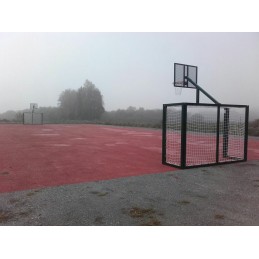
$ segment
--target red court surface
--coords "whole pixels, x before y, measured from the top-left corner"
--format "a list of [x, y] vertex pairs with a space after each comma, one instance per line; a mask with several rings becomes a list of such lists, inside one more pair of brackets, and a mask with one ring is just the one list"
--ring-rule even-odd
[[[163, 172], [176, 170], [175, 168], [167, 166], [161, 164], [161, 146], [162, 138], [160, 130], [92, 125], [0, 125], [0, 192], [9, 192], [37, 188], [101, 180], [105, 180], [117, 178]], [[251, 138], [249, 144], [248, 159], [251, 160], [259, 159], [259, 139]]]
[[0, 192], [6, 192], [43, 187], [110, 179], [154, 173], [165, 172], [173, 169], [161, 164], [161, 130], [150, 130], [138, 128], [128, 128], [107, 126], [91, 125], [0, 125]]

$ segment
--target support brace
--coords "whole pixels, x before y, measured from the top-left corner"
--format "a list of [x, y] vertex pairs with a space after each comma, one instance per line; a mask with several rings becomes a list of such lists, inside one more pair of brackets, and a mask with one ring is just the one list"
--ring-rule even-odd
[[[188, 81], [192, 83], [196, 88], [198, 90], [204, 94], [206, 96], [212, 101], [216, 104], [220, 104], [219, 102], [206, 92], [203, 88], [196, 84], [193, 80], [188, 77], [185, 77]], [[197, 91], [196, 96], [196, 103], [199, 103], [199, 94]]]

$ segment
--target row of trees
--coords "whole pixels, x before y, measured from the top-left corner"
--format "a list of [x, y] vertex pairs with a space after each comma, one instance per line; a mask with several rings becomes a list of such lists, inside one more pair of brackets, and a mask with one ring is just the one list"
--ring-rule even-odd
[[[105, 111], [103, 101], [103, 97], [99, 89], [90, 81], [86, 80], [83, 86], [76, 90], [67, 89], [61, 93], [58, 99], [59, 103], [58, 107], [41, 107], [36, 111], [44, 114], [44, 123], [76, 123], [95, 122], [103, 124], [121, 125], [130, 126], [159, 127], [161, 127], [162, 119], [162, 110], [146, 110], [143, 108], [136, 108], [131, 106], [124, 110], [119, 108], [117, 111]], [[27, 110], [19, 111], [18, 112], [10, 111], [0, 114], [0, 122], [23, 122], [23, 112], [29, 112], [28, 108]]]
[[102, 123], [107, 124], [113, 125], [130, 126], [136, 126], [147, 127], [160, 128], [162, 125], [162, 110], [158, 109], [150, 110], [145, 110], [145, 109], [141, 107], [138, 109], [135, 107], [130, 106], [126, 109], [119, 109], [115, 111], [106, 112], [102, 115], [101, 120]]
[[256, 120], [255, 120], [249, 123], [249, 130], [248, 128], [249, 135], [255, 136], [259, 136], [259, 119], [258, 119]]
[[[138, 109], [131, 106], [126, 109], [119, 109], [115, 111], [105, 111], [99, 119], [94, 119], [95, 123], [110, 125], [129, 126], [144, 127], [161, 128], [162, 122], [162, 110], [157, 109], [151, 110], [146, 110], [143, 108]], [[64, 111], [59, 107], [41, 107], [36, 111], [44, 114], [44, 123], [84, 123], [88, 122], [92, 123], [93, 121], [89, 120], [73, 119], [68, 119], [68, 117], [64, 117]], [[19, 122], [22, 123], [23, 119], [23, 112], [27, 110], [17, 112], [11, 111], [6, 113], [0, 114], [0, 123], [15, 123]]]
[[101, 115], [104, 113], [104, 109], [103, 98], [100, 91], [93, 83], [88, 80], [86, 80], [83, 86], [76, 90], [72, 90], [68, 89], [62, 92], [59, 98], [60, 115], [62, 119], [73, 120], [91, 120], [100, 119]]
[[[150, 127], [161, 128], [162, 124], [162, 109], [150, 110], [146, 110], [142, 107], [138, 109], [131, 106], [124, 110], [120, 108], [116, 111], [105, 112], [103, 101], [103, 97], [99, 89], [90, 81], [86, 80], [83, 86], [76, 90], [67, 89], [61, 93], [58, 100], [59, 102], [59, 107], [42, 107], [37, 110], [44, 114], [44, 123], [83, 123], [89, 121], [94, 121], [98, 123], [105, 124], [127, 126], [133, 126]], [[12, 111], [8, 111], [0, 115], [0, 122], [4, 123], [13, 122], [22, 122], [23, 118], [23, 112], [28, 111], [27, 109], [19, 112]], [[259, 121], [258, 119], [249, 123], [249, 135], [259, 136]], [[192, 114], [191, 121], [202, 121], [205, 119], [199, 114]]]
[[[131, 106], [126, 109], [119, 109], [116, 111], [105, 111], [103, 101], [103, 97], [99, 89], [90, 81], [86, 80], [83, 86], [77, 90], [67, 89], [61, 93], [58, 99], [59, 103], [58, 107], [41, 107], [36, 111], [44, 114], [44, 123], [79, 123], [92, 122], [94, 121], [101, 124], [131, 126], [154, 127], [160, 128], [162, 123], [162, 110], [146, 110], [142, 107], [138, 109]], [[9, 111], [1, 115], [0, 116], [0, 122], [22, 122], [23, 120], [23, 112], [27, 112], [30, 110], [24, 110], [19, 112]]]

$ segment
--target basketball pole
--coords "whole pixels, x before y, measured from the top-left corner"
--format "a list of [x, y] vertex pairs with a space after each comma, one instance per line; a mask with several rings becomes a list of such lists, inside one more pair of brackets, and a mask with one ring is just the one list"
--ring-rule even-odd
[[196, 89], [196, 103], [199, 104], [200, 102], [200, 93], [199, 89]]
[[34, 108], [35, 106], [33, 104], [32, 109], [32, 125], [33, 123], [33, 118]]
[[33, 105], [32, 112], [32, 125], [33, 123], [33, 115], [34, 107]]

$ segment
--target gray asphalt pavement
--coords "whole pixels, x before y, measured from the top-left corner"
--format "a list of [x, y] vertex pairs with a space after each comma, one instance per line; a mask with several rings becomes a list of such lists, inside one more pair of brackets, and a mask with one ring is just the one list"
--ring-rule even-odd
[[165, 173], [94, 182], [32, 190], [0, 194], [0, 226], [24, 226], [33, 225], [56, 226], [60, 225], [69, 226], [157, 226], [218, 226], [222, 225], [233, 226], [259, 226], [259, 161], [250, 161], [248, 162], [170, 172], [170, 167], [168, 167], [169, 172]]

